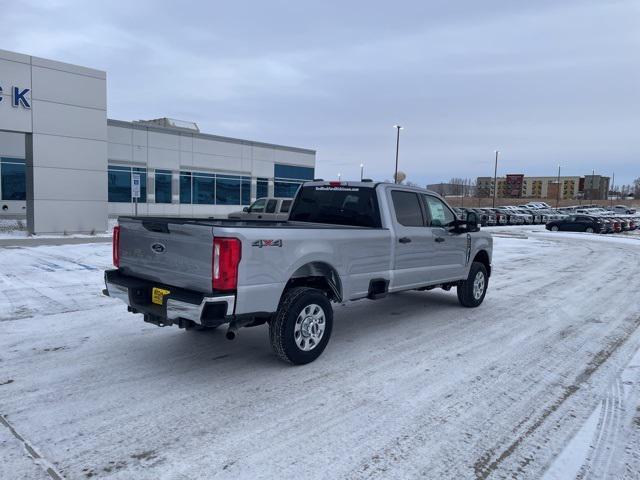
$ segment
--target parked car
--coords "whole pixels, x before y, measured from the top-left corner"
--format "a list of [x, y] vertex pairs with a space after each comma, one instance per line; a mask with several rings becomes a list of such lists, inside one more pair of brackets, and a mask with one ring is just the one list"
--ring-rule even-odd
[[257, 199], [251, 206], [245, 208], [241, 211], [233, 212], [228, 215], [228, 219], [253, 220], [265, 220], [278, 221], [287, 219], [293, 200], [289, 198], [266, 197]]
[[521, 225], [525, 223], [525, 217], [521, 214], [514, 211], [503, 208], [498, 208], [497, 211], [505, 216], [508, 225]]
[[603, 222], [599, 219], [595, 217], [584, 215], [571, 215], [564, 219], [551, 221], [546, 224], [546, 229], [552, 231], [568, 231], [594, 233], [601, 233], [604, 228]]
[[636, 209], [628, 207], [624, 205], [616, 205], [609, 210], [613, 211], [614, 213], [623, 214], [634, 214], [636, 213]]
[[444, 200], [436, 194], [419, 188], [387, 183], [314, 181], [305, 183], [298, 189], [288, 221], [279, 222], [151, 217], [120, 217], [113, 236], [113, 261], [116, 268], [105, 272], [105, 294], [123, 300], [131, 313], [144, 314], [144, 321], [161, 326], [177, 325], [183, 328], [214, 328], [228, 323], [227, 338], [234, 339], [240, 328], [269, 323], [269, 340], [278, 357], [293, 364], [308, 364], [320, 355], [328, 343], [333, 324], [332, 303], [363, 299], [378, 299], [388, 294], [410, 290], [449, 289], [456, 287], [459, 303], [466, 307], [477, 307], [483, 302], [491, 272], [492, 236], [479, 230], [477, 213], [469, 213], [465, 221], [459, 221]]
[[486, 225], [489, 226], [494, 226], [498, 224], [496, 213], [490, 208], [481, 208], [477, 210], [480, 210], [484, 215], [485, 213], [487, 217], [486, 220]]
[[500, 211], [499, 209], [493, 208], [488, 209], [490, 210], [495, 214], [496, 218], [496, 224], [499, 225], [507, 225], [508, 223], [508, 216]]

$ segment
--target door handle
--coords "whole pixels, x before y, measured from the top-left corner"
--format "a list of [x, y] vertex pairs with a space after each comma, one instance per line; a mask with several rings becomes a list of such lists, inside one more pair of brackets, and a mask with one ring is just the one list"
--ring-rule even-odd
[[445, 238], [441, 237], [435, 237], [435, 242], [441, 243], [445, 241]]
[[404, 244], [409, 243], [412, 241], [411, 238], [407, 237], [401, 237], [399, 240], [399, 242]]

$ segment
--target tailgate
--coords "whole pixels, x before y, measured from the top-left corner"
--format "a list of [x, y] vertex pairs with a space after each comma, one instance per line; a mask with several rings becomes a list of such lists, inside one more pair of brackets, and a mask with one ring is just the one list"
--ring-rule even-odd
[[181, 219], [147, 219], [126, 217], [119, 219], [120, 231], [120, 268], [122, 273], [168, 285], [203, 292], [209, 292], [213, 289], [211, 283], [212, 269], [212, 250], [213, 240], [212, 227]]

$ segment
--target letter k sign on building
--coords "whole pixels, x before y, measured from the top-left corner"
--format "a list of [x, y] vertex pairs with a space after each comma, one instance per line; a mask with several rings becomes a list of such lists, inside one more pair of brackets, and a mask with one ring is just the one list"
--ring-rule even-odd
[[[12, 106], [16, 108], [21, 107], [27, 109], [31, 109], [30, 100], [27, 95], [29, 94], [31, 90], [27, 88], [23, 89], [20, 87], [13, 86], [10, 92], [11, 102]], [[3, 89], [0, 85], [0, 103], [4, 100], [3, 93]]]

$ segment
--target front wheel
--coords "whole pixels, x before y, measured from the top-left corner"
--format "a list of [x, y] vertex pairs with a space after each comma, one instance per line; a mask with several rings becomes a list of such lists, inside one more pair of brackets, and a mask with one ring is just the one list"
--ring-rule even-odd
[[310, 363], [321, 355], [329, 340], [332, 331], [333, 315], [331, 304], [326, 295], [318, 289], [303, 287], [296, 287], [285, 292], [276, 313], [269, 324], [269, 331], [271, 346], [279, 358], [287, 362], [297, 365]]
[[488, 286], [488, 276], [486, 268], [484, 264], [479, 262], [473, 262], [467, 280], [460, 282], [457, 287], [457, 294], [460, 304], [465, 307], [472, 308], [479, 306], [483, 302]]
[[585, 233], [594, 233], [594, 229], [591, 227], [587, 227], [585, 231], [587, 232]]
[[558, 226], [555, 225], [551, 227], [551, 231], [556, 232], [558, 232], [559, 229]]

